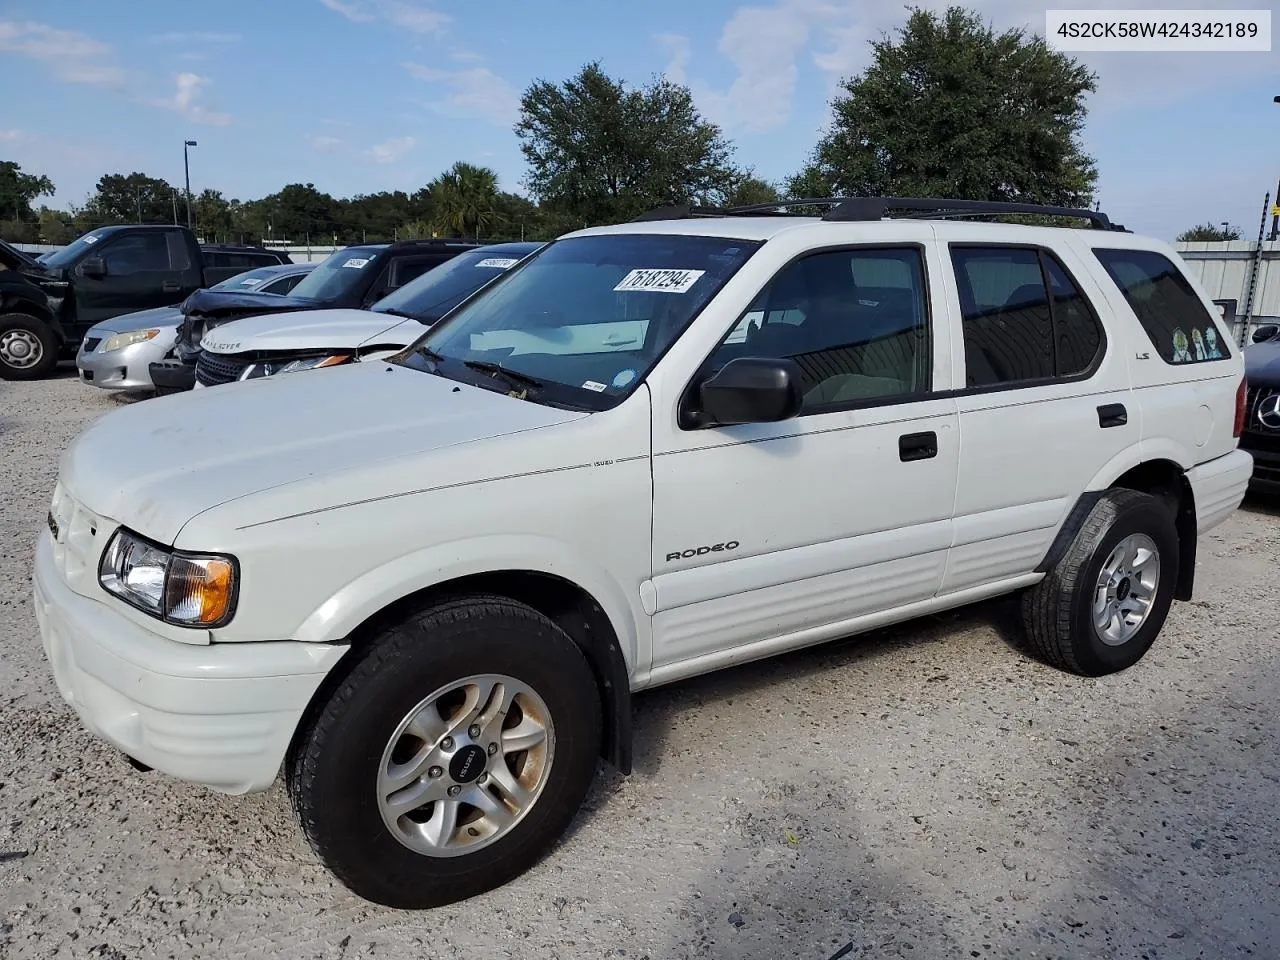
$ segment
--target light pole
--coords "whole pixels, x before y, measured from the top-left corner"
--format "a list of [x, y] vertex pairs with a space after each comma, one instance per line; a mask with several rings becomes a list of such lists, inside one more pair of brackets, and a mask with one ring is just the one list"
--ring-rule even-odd
[[[1269, 239], [1274, 241], [1280, 238], [1280, 214], [1273, 214], [1271, 233]], [[1280, 210], [1280, 181], [1278, 181], [1277, 189], [1274, 202], [1273, 210]], [[1276, 96], [1272, 98], [1274, 103], [1280, 104], [1280, 96]]]
[[191, 209], [191, 199], [188, 152], [189, 148], [198, 146], [197, 141], [191, 140], [184, 140], [184, 164], [187, 226], [190, 230], [192, 226]]

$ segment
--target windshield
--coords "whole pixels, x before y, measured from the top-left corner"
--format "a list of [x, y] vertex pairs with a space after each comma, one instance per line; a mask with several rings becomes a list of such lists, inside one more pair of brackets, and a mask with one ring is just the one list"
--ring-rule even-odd
[[406, 366], [504, 390], [533, 401], [598, 410], [609, 409], [627, 396], [729, 277], [735, 273], [760, 244], [736, 239], [660, 234], [604, 234], [557, 240], [474, 296], [406, 349], [397, 361]]
[[348, 247], [338, 251], [317, 265], [290, 293], [291, 297], [318, 300], [333, 300], [339, 298], [357, 284], [366, 271], [375, 269], [378, 257], [384, 247]]
[[427, 323], [433, 323], [473, 292], [514, 265], [542, 245], [533, 243], [518, 245], [503, 245], [480, 248], [460, 254], [432, 269], [380, 300], [370, 308], [375, 311], [406, 315]]
[[258, 291], [261, 286], [279, 275], [280, 270], [271, 268], [256, 268], [228, 278], [214, 285], [209, 289], [218, 291], [233, 290], [244, 292]]
[[102, 233], [91, 232], [84, 235], [65, 247], [49, 255], [43, 262], [46, 266], [57, 269], [67, 267], [75, 261], [86, 251], [105, 237]]

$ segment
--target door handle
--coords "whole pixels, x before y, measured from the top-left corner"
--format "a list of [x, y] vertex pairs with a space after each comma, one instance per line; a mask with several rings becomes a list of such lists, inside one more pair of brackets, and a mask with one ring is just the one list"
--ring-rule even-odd
[[1097, 409], [1099, 424], [1100, 428], [1107, 428], [1127, 425], [1127, 408], [1121, 403], [1099, 405]]
[[938, 450], [937, 437], [934, 431], [902, 435], [899, 439], [899, 450], [900, 460], [906, 462], [936, 457]]
[[171, 280], [162, 282], [162, 291], [167, 293], [174, 292], [179, 292], [181, 288], [180, 282]]

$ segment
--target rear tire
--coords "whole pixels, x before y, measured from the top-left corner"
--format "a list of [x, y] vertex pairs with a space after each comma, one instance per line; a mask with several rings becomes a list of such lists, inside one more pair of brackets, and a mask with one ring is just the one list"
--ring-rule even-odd
[[447, 601], [386, 630], [349, 656], [358, 658], [301, 731], [289, 763], [288, 786], [296, 814], [315, 853], [353, 893], [394, 909], [422, 909], [461, 901], [505, 884], [536, 864], [569, 825], [593, 781], [602, 728], [601, 697], [586, 659], [571, 639], [550, 620], [528, 607], [500, 597], [476, 596]]
[[19, 313], [0, 314], [0, 379], [13, 381], [34, 380], [46, 377], [57, 364], [60, 346], [57, 338], [45, 323], [31, 316]]
[[1024, 593], [1022, 600], [1022, 620], [1033, 654], [1050, 665], [1078, 674], [1097, 677], [1124, 670], [1142, 659], [1160, 632], [1172, 603], [1180, 556], [1175, 519], [1165, 503], [1152, 495], [1125, 489], [1107, 490], [1093, 506], [1069, 546], [1041, 582]]

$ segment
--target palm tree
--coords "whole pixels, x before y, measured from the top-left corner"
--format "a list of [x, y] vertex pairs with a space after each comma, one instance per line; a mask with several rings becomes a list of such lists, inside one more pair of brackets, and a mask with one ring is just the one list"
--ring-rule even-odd
[[483, 228], [490, 225], [494, 219], [498, 188], [497, 174], [491, 169], [459, 161], [428, 185], [439, 219], [447, 230], [456, 232], [463, 236], [474, 236], [478, 239]]

